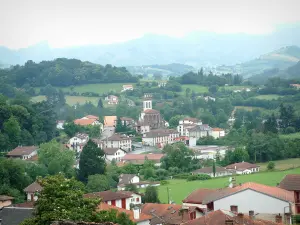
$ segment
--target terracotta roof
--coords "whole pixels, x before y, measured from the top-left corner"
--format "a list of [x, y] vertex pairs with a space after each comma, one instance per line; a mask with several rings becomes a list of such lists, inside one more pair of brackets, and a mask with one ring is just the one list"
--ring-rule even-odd
[[300, 189], [300, 175], [298, 174], [287, 174], [280, 183], [279, 186], [280, 188], [291, 191], [299, 191]]
[[[212, 166], [210, 167], [204, 167], [200, 169], [194, 171], [191, 173], [213, 173], [213, 168]], [[227, 172], [228, 170], [222, 167], [217, 167], [216, 165], [216, 172]]]
[[239, 185], [233, 188], [227, 188], [219, 190], [216, 191], [209, 195], [203, 200], [203, 204], [206, 204], [226, 197], [240, 192], [249, 189], [281, 200], [289, 202], [294, 202], [294, 197], [293, 192], [289, 191], [276, 187], [269, 186], [261, 184], [250, 182]]
[[109, 191], [97, 192], [90, 193], [84, 194], [85, 199], [86, 198], [102, 198], [100, 199], [104, 202], [114, 200], [129, 198], [131, 198], [131, 195], [121, 193], [117, 192], [115, 192], [108, 190]]
[[224, 168], [229, 169], [243, 170], [247, 169], [256, 168], [261, 167], [255, 164], [253, 164], [246, 162], [239, 162], [241, 163], [236, 163], [229, 165]]
[[[216, 210], [218, 211], [213, 211], [197, 219], [192, 220], [185, 223], [182, 225], [225, 225], [226, 220], [232, 220], [234, 225], [238, 224], [241, 225], [241, 224], [246, 225], [284, 225], [281, 223], [277, 223], [270, 221], [263, 220], [257, 219], [251, 219], [249, 216], [241, 214], [236, 215], [230, 212], [222, 210]], [[241, 215], [243, 216], [238, 216]]]
[[10, 196], [4, 195], [0, 195], [0, 201], [2, 201], [13, 200], [14, 198]]
[[202, 204], [203, 199], [207, 196], [211, 194], [217, 190], [211, 189], [200, 188], [202, 189], [198, 189], [194, 191], [181, 202], [185, 203], [200, 204]]
[[100, 211], [117, 210], [119, 214], [120, 213], [126, 213], [129, 217], [129, 219], [136, 223], [138, 222], [150, 220], [152, 217], [151, 215], [143, 214], [145, 213], [140, 213], [140, 215], [139, 219], [134, 219], [134, 215], [132, 210], [128, 210], [111, 205], [109, 205], [105, 203], [100, 203], [98, 207], [99, 212]]
[[90, 115], [86, 115], [88, 116], [83, 116], [89, 119], [94, 119], [99, 120], [99, 117], [98, 116]]
[[152, 109], [147, 109], [143, 112], [147, 114], [159, 114], [160, 112], [156, 110]]
[[43, 189], [41, 185], [36, 181], [34, 182], [24, 189], [24, 192], [29, 193], [33, 193], [39, 191], [41, 191]]
[[116, 134], [114, 134], [111, 136], [103, 140], [112, 141], [117, 141], [130, 140], [130, 138], [125, 135], [123, 135], [115, 133]]
[[29, 155], [35, 151], [39, 149], [38, 148], [37, 146], [20, 146], [18, 147], [17, 147], [11, 151], [7, 153], [7, 156], [20, 156]]
[[75, 121], [74, 119], [74, 124], [82, 126], [91, 125], [96, 121], [98, 120], [96, 119], [76, 119]]
[[125, 161], [136, 160], [145, 160], [145, 158], [146, 156], [148, 160], [156, 160], [160, 161], [161, 159], [164, 155], [165, 154], [128, 154], [126, 155], [121, 159]]
[[115, 124], [116, 119], [117, 121], [117, 116], [105, 116], [104, 119], [104, 125], [107, 126], [114, 126]]
[[131, 179], [135, 177], [136, 176], [138, 175], [132, 174], [120, 174], [119, 178], [119, 182], [118, 185], [126, 185], [131, 183]]
[[[153, 218], [151, 221], [151, 225], [158, 224], [173, 224], [171, 225], [180, 224], [186, 222], [190, 220], [189, 212], [195, 211], [195, 207], [187, 208], [185, 211], [182, 207], [182, 205], [172, 204], [165, 204], [151, 203], [147, 203], [142, 206], [141, 211], [143, 213], [153, 216]], [[182, 215], [180, 213], [181, 209], [182, 210], [186, 212]]]
[[129, 84], [125, 85], [122, 86], [124, 87], [133, 87], [133, 85]]
[[113, 155], [119, 150], [124, 151], [125, 153], [125, 151], [119, 148], [103, 148], [103, 152], [104, 151], [106, 155]]
[[223, 129], [219, 128], [212, 128], [213, 131], [225, 131]]

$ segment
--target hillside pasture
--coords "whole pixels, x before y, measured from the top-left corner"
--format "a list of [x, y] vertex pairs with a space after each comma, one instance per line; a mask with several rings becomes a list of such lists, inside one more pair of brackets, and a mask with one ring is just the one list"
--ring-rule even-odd
[[270, 94], [268, 95], [259, 95], [255, 97], [256, 99], [267, 100], [275, 100], [281, 97], [284, 97], [279, 95], [274, 94]]
[[[222, 178], [215, 178], [210, 180], [200, 181], [192, 181], [188, 182], [185, 180], [173, 179], [175, 180], [169, 180], [169, 184], [158, 187], [159, 198], [162, 203], [167, 203], [168, 194], [167, 193], [167, 187], [169, 188], [170, 200], [174, 201], [178, 204], [181, 204], [183, 199], [185, 198], [193, 191], [200, 188], [209, 188], [214, 189], [227, 187], [229, 184], [229, 177]], [[254, 182], [272, 186], [276, 186], [284, 177], [285, 175], [290, 174], [300, 174], [300, 168], [290, 169], [292, 170], [269, 172], [263, 172], [247, 175], [242, 175], [236, 176], [236, 183]]]
[[296, 132], [298, 133], [285, 134], [281, 134], [280, 137], [284, 139], [300, 139], [300, 132]]
[[[76, 96], [65, 96], [66, 100], [66, 103], [71, 106], [76, 105], [77, 103], [81, 105], [85, 104], [86, 102], [90, 102], [96, 106], [97, 106], [98, 102], [100, 98], [98, 97], [94, 97]], [[40, 102], [46, 100], [46, 97], [42, 95], [40, 95], [32, 98], [30, 99], [34, 102]], [[103, 103], [105, 104], [104, 100]]]
[[185, 85], [181, 85], [182, 87], [182, 94], [185, 94], [187, 88], [190, 88], [192, 92], [193, 91], [197, 93], [204, 94], [202, 93], [207, 93], [208, 91], [208, 87], [203, 86], [194, 84], [189, 84]]

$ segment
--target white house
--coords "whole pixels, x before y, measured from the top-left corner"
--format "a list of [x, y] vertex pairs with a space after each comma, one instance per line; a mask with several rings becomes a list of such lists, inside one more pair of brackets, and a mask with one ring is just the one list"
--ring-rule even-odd
[[191, 128], [188, 128], [186, 132], [187, 136], [191, 137], [195, 137], [198, 141], [199, 138], [210, 136], [212, 135], [212, 128], [210, 127], [206, 124], [201, 124], [203, 125], [197, 125]]
[[131, 184], [136, 184], [140, 182], [140, 180], [139, 176], [138, 176], [134, 174], [121, 174], [119, 177], [118, 190], [125, 190], [126, 185]]
[[209, 96], [205, 96], [204, 99], [206, 102], [210, 101], [214, 101], [215, 103], [216, 99], [216, 98]]
[[123, 85], [123, 87], [122, 92], [130, 90], [133, 90], [133, 85], [129, 84], [125, 85]]
[[37, 155], [38, 147], [36, 146], [19, 146], [14, 149], [6, 154], [6, 157], [11, 158], [18, 158], [24, 160], [26, 160], [32, 158], [32, 157]]
[[205, 174], [210, 176], [211, 177], [219, 177], [232, 175], [232, 172], [222, 167], [218, 167], [216, 166], [215, 174], [214, 175], [212, 166], [210, 167], [204, 167], [200, 169], [193, 171], [192, 172], [193, 175], [200, 174]]
[[109, 205], [112, 205], [121, 208], [125, 209], [130, 210], [130, 207], [132, 196], [131, 194], [127, 194], [119, 192], [114, 192], [110, 190], [107, 191], [90, 193], [84, 195], [85, 198], [101, 198], [101, 201]]
[[218, 139], [216, 138], [221, 138], [225, 136], [225, 130], [224, 130], [220, 128], [212, 128], [212, 130], [211, 134], [213, 138]]
[[65, 121], [63, 120], [58, 120], [56, 124], [56, 128], [61, 130], [65, 128], [64, 127]]
[[27, 197], [27, 201], [37, 201], [38, 198], [37, 193], [38, 193], [43, 189], [41, 185], [37, 182], [36, 181], [34, 182], [24, 189], [24, 193], [25, 192]]
[[170, 144], [175, 143], [177, 138], [179, 137], [179, 133], [175, 130], [171, 129], [157, 129], [155, 130], [151, 130], [150, 132], [146, 133], [143, 134], [142, 141], [143, 145], [150, 146], [156, 146], [160, 148], [163, 148], [166, 144]]
[[237, 174], [249, 174], [257, 172], [259, 172], [260, 166], [246, 162], [239, 162], [241, 163], [236, 163], [229, 165], [225, 167], [227, 170], [231, 170], [231, 171], [236, 173]]
[[111, 95], [107, 95], [109, 96], [105, 97], [105, 101], [108, 101], [108, 104], [113, 105], [114, 105], [118, 104], [119, 100], [117, 96]]
[[113, 135], [112, 136], [102, 140], [103, 142], [103, 147], [106, 148], [119, 148], [124, 150], [128, 152], [129, 151], [131, 151], [132, 146], [132, 142], [131, 138], [125, 135], [117, 134], [117, 133]]
[[76, 133], [74, 137], [72, 137], [69, 141], [70, 148], [72, 148], [72, 149], [77, 151], [78, 152], [82, 151], [83, 146], [88, 142], [89, 138], [88, 134], [84, 133]]
[[188, 118], [185, 118], [179, 121], [179, 125], [177, 126], [177, 130], [180, 134], [180, 136], [188, 136], [186, 132], [187, 129], [190, 128], [195, 127], [197, 125], [202, 125], [202, 121], [196, 118], [192, 118], [186, 117]]
[[207, 205], [208, 210], [218, 210], [220, 209], [227, 210], [238, 213], [242, 213], [247, 214], [251, 211], [255, 214], [279, 214], [283, 215], [291, 212], [290, 210], [294, 203], [294, 197], [293, 192], [282, 189], [278, 187], [273, 187], [251, 182], [248, 182], [235, 187], [218, 190], [209, 195], [203, 200], [203, 204]]
[[103, 148], [103, 150], [105, 153], [105, 157], [107, 161], [112, 162], [110, 161], [115, 160], [117, 162], [121, 161], [122, 158], [126, 155], [126, 151], [122, 149], [118, 148]]

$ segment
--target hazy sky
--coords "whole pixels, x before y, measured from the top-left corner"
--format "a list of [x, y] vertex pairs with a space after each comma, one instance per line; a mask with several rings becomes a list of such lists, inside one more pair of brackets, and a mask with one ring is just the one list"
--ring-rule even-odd
[[92, 44], [104, 44], [124, 41], [136, 38], [148, 33], [162, 34], [179, 37], [191, 31], [202, 30], [223, 33], [235, 33], [240, 32], [256, 34], [271, 32], [276, 25], [300, 21], [300, 0], [174, 0], [76, 0], [0, 0], [0, 44], [15, 49], [35, 44], [41, 41], [47, 41], [53, 47], [61, 47]]

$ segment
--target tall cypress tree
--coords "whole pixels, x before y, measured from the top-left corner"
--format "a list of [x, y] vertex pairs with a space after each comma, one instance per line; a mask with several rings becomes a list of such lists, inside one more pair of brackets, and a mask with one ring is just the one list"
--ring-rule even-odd
[[106, 169], [105, 155], [103, 150], [99, 148], [98, 147], [93, 141], [89, 140], [85, 146], [84, 147], [80, 155], [79, 168], [78, 177], [81, 181], [86, 182], [87, 182], [88, 176], [96, 174], [104, 174]]

